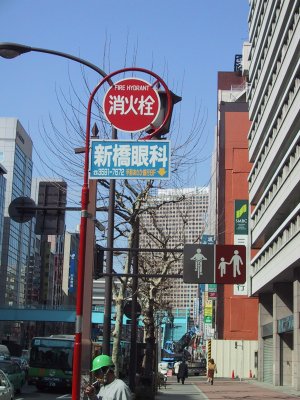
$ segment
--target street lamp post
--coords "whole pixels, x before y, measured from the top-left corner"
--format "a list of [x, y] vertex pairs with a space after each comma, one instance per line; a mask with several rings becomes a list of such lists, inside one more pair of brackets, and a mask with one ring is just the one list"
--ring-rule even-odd
[[[85, 297], [84, 294], [84, 276], [87, 272], [85, 269], [86, 257], [93, 253], [93, 251], [86, 252], [87, 240], [86, 241], [89, 228], [87, 223], [88, 213], [92, 211], [94, 215], [96, 210], [95, 199], [89, 203], [90, 189], [89, 191], [88, 172], [89, 144], [90, 136], [90, 125], [87, 123], [87, 128], [85, 142], [84, 180], [81, 197], [81, 214], [80, 233], [79, 254], [77, 279], [76, 316], [74, 354], [72, 388], [72, 400], [78, 400], [80, 397], [81, 375], [82, 343], [83, 335], [82, 335], [84, 327], [90, 327], [91, 314], [90, 316], [91, 304], [89, 307], [89, 312], [83, 313], [84, 302], [91, 301], [91, 283], [88, 289]], [[0, 56], [11, 59], [28, 52], [38, 52], [55, 55], [75, 61], [92, 69], [104, 78], [108, 75], [104, 71], [95, 65], [81, 58], [65, 53], [53, 50], [6, 42], [7, 43], [0, 43]], [[113, 247], [114, 228], [114, 208], [115, 182], [111, 179], [109, 194], [110, 204], [108, 216], [108, 247]], [[112, 271], [113, 253], [109, 251], [107, 267]], [[94, 197], [96, 194], [96, 183], [92, 182], [90, 190]], [[106, 292], [112, 288], [112, 277], [108, 278]], [[112, 139], [117, 139], [117, 130], [112, 127]], [[89, 282], [92, 280], [92, 267], [90, 262], [89, 274], [90, 276]], [[111, 79], [107, 79], [108, 83], [112, 85]], [[88, 208], [91, 202], [93, 210]], [[84, 317], [87, 323], [83, 323]]]

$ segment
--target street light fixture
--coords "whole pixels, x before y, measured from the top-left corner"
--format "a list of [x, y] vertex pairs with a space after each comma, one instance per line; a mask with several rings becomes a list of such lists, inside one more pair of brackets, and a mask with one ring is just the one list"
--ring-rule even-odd
[[[84, 182], [82, 187], [81, 206], [80, 240], [79, 247], [79, 256], [80, 262], [78, 262], [76, 308], [76, 314], [75, 337], [72, 388], [72, 400], [80, 399], [81, 373], [82, 343], [83, 313], [84, 291], [84, 270], [86, 247], [87, 225], [89, 196], [88, 173], [87, 169], [89, 154], [89, 140], [90, 132], [88, 131], [86, 137], [84, 152], [85, 154]], [[0, 44], [0, 56], [7, 59], [11, 59], [28, 52], [39, 52], [58, 56], [72, 60], [88, 67], [100, 74], [104, 79], [108, 75], [101, 69], [95, 65], [81, 58], [66, 53], [48, 49], [33, 47], [16, 43], [4, 42]], [[110, 184], [109, 196], [110, 204], [108, 214], [108, 238], [107, 243], [108, 247], [113, 247], [114, 228], [114, 208], [115, 186], [115, 181], [111, 179]], [[113, 265], [113, 253], [109, 252], [107, 259], [107, 270], [111, 272]], [[107, 291], [112, 289], [112, 278], [107, 276], [108, 286]], [[112, 127], [112, 139], [117, 139], [117, 130]], [[107, 81], [111, 86], [113, 81], [108, 77]]]

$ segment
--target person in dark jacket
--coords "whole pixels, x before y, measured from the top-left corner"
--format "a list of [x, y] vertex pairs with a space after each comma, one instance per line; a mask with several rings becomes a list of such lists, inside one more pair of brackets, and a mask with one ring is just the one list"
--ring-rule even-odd
[[184, 359], [183, 359], [182, 363], [179, 366], [178, 373], [177, 378], [178, 376], [178, 383], [180, 379], [183, 385], [185, 380], [188, 376], [188, 367]]

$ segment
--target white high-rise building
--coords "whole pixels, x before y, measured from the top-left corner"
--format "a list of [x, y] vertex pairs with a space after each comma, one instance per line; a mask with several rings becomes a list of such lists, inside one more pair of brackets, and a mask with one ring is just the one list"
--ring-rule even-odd
[[[167, 231], [170, 237], [167, 248], [179, 247], [182, 248], [184, 243], [200, 243], [201, 237], [206, 227], [209, 198], [209, 189], [206, 187], [196, 187], [194, 188], [170, 189], [164, 189], [158, 190], [157, 195], [149, 199], [149, 203], [161, 203], [166, 200], [165, 204], [155, 211], [157, 225]], [[196, 300], [199, 296], [198, 292], [199, 288], [197, 284], [185, 284], [182, 279], [173, 279], [170, 280], [171, 284], [170, 290], [166, 291], [164, 298], [169, 302], [173, 309], [184, 310], [189, 309], [190, 317], [195, 320], [195, 309]], [[152, 221], [149, 215], [143, 214], [141, 218], [143, 224], [147, 225], [148, 230], [151, 231]], [[172, 273], [177, 273], [182, 272], [183, 264], [183, 260], [172, 265]], [[141, 233], [140, 242], [140, 247], [144, 247], [145, 239]], [[176, 202], [177, 199], [184, 195], [184, 201]]]
[[253, 164], [249, 177], [249, 198], [252, 206], [251, 223], [251, 246], [258, 251], [251, 261], [250, 294], [259, 297], [259, 342], [258, 379], [278, 386], [284, 384], [300, 391], [300, 327], [299, 322], [300, 300], [300, 120], [300, 0], [251, 0], [249, 16], [249, 62], [244, 71], [249, 71], [248, 82], [249, 117], [252, 122], [248, 136], [249, 144], [249, 159]]

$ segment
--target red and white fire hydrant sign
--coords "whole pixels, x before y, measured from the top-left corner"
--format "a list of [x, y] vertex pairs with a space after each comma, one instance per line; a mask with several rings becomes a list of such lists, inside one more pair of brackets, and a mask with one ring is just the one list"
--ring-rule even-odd
[[158, 115], [160, 110], [160, 99], [157, 91], [149, 83], [144, 80], [136, 78], [126, 78], [115, 83], [104, 96], [103, 105], [104, 114], [106, 118], [116, 129], [127, 132], [136, 132], [145, 130], [154, 122]]

